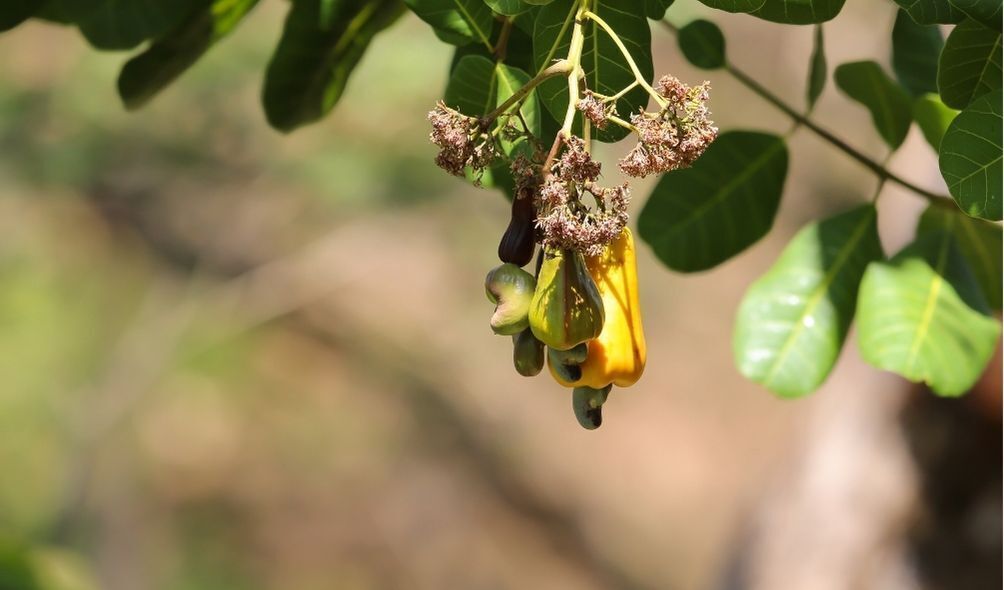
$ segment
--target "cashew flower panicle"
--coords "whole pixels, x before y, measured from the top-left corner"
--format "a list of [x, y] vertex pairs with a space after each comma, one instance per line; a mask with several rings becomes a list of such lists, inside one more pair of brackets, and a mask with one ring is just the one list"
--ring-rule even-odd
[[656, 92], [665, 99], [666, 105], [658, 112], [653, 113], [641, 111], [631, 116], [631, 123], [637, 131], [640, 141], [619, 163], [620, 169], [627, 175], [638, 177], [667, 172], [691, 166], [717, 136], [718, 130], [710, 119], [710, 111], [707, 105], [709, 99], [710, 83], [706, 81], [700, 85], [691, 87], [672, 76], [663, 76], [655, 86]]
[[477, 179], [499, 156], [499, 151], [495, 141], [483, 126], [480, 120], [463, 114], [448, 107], [440, 100], [434, 110], [429, 112], [428, 118], [432, 126], [429, 139], [440, 148], [435, 161], [439, 167], [455, 176], [465, 176], [465, 168], [469, 167]]

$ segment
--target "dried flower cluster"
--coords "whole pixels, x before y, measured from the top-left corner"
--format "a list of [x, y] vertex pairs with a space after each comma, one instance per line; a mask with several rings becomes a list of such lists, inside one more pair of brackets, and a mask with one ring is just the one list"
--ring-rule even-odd
[[449, 108], [441, 100], [434, 110], [429, 112], [428, 118], [432, 125], [430, 136], [431, 141], [440, 148], [435, 162], [439, 167], [456, 176], [464, 176], [465, 167], [470, 167], [476, 176], [480, 177], [484, 170], [498, 157], [499, 153], [494, 139], [489, 135], [476, 118], [469, 117]]
[[587, 119], [595, 126], [599, 129], [604, 129], [608, 121], [608, 116], [613, 108], [613, 104], [609, 105], [605, 105], [592, 91], [586, 90], [582, 98], [577, 102], [576, 107], [583, 115]]
[[709, 98], [710, 83], [706, 81], [701, 85], [690, 87], [671, 76], [663, 76], [656, 85], [655, 90], [668, 101], [666, 106], [656, 113], [642, 112], [632, 115], [631, 120], [639, 135], [639, 142], [620, 162], [620, 168], [627, 175], [638, 177], [689, 167], [705, 150], [716, 137], [718, 131], [711, 120], [707, 102]]
[[[539, 197], [540, 201], [537, 223], [544, 245], [578, 251], [588, 255], [598, 255], [604, 246], [618, 237], [628, 220], [627, 209], [630, 193], [628, 184], [609, 188], [601, 187], [595, 183], [600, 174], [600, 164], [594, 161], [586, 150], [584, 140], [573, 136], [564, 141], [564, 150], [551, 167], [550, 172], [540, 189]], [[581, 199], [587, 193], [592, 195], [596, 203], [595, 209], [586, 208]]]

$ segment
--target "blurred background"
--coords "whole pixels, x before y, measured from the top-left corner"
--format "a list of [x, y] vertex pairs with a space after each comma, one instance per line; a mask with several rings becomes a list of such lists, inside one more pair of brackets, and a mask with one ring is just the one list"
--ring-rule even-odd
[[[823, 390], [801, 401], [782, 401], [741, 378], [732, 365], [731, 324], [742, 293], [807, 220], [868, 200], [877, 182], [867, 171], [802, 130], [791, 137], [791, 169], [779, 218], [771, 234], [744, 254], [708, 273], [672, 275], [641, 245], [640, 274], [650, 364], [640, 384], [612, 395], [601, 430], [584, 432], [572, 416], [569, 393], [545, 376], [525, 380], [512, 371], [510, 339], [492, 336], [482, 283], [510, 214], [504, 197], [448, 177], [435, 167], [425, 117], [444, 87], [451, 51], [414, 17], [405, 17], [374, 42], [332, 116], [286, 137], [268, 128], [258, 101], [264, 68], [281, 30], [285, 3], [265, 1], [247, 22], [144, 110], [127, 114], [117, 99], [114, 79], [127, 54], [93, 52], [74, 31], [38, 22], [0, 37], [0, 589], [61, 589], [688, 589], [1001, 588], [1001, 446], [999, 358], [975, 393], [951, 402], [864, 365], [851, 344]], [[793, 104], [802, 105], [813, 30], [709, 12], [681, 1], [669, 14], [676, 23], [707, 15], [724, 27], [733, 61]], [[790, 122], [724, 74], [687, 67], [669, 33], [654, 23], [656, 70], [693, 83], [711, 79], [715, 120], [722, 127], [788, 131]], [[829, 64], [872, 57], [887, 65], [894, 3], [850, 0], [840, 17], [826, 26]], [[814, 118], [878, 160], [886, 156], [865, 112], [828, 86]], [[909, 240], [924, 202], [888, 185], [879, 204], [884, 249], [892, 254]], [[935, 156], [916, 129], [890, 166], [929, 189], [943, 191]], [[623, 146], [601, 148], [609, 178]], [[635, 184], [637, 213], [652, 182]]]

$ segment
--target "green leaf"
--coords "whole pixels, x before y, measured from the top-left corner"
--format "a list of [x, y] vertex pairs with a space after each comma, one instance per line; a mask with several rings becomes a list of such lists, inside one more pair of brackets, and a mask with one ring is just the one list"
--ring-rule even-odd
[[985, 26], [997, 30], [999, 33], [1002, 29], [1002, 4], [1001, 0], [949, 0], [953, 6], [970, 18], [979, 22]]
[[[617, 46], [601, 28], [591, 21], [584, 23], [584, 47], [581, 60], [587, 88], [604, 95], [614, 95], [636, 80]], [[647, 81], [651, 82], [653, 74], [650, 27], [645, 15], [644, 0], [595, 0], [592, 10], [611, 26], [618, 34]], [[536, 68], [542, 69], [557, 59], [564, 58], [568, 51], [576, 4], [571, 0], [558, 0], [541, 9], [536, 22], [534, 33], [534, 52]], [[539, 94], [541, 101], [556, 119], [563, 120], [568, 103], [568, 88], [565, 78], [553, 78], [540, 85]], [[617, 101], [617, 109], [621, 116], [628, 116], [647, 105], [650, 98], [643, 88], [635, 88]], [[616, 141], [626, 136], [628, 130], [610, 124], [606, 129], [597, 131], [595, 135], [599, 141]]]
[[214, 43], [231, 32], [256, 4], [259, 0], [214, 0], [188, 17], [182, 24], [155, 42], [147, 49], [127, 62], [123, 68], [118, 79], [119, 94], [128, 110], [139, 108], [179, 76], [199, 59]]
[[5, 0], [0, 6], [0, 32], [12, 29], [36, 13], [47, 0]]
[[183, 20], [206, 0], [176, 0], [161, 2], [142, 2], [134, 0], [50, 0], [50, 10], [62, 21], [76, 24], [89, 43], [97, 49], [131, 49], [146, 40], [156, 38], [178, 26]]
[[928, 94], [918, 97], [914, 100], [912, 113], [925, 138], [935, 151], [939, 150], [942, 139], [949, 126], [959, 112], [943, 104], [937, 94]]
[[686, 58], [695, 66], [704, 69], [717, 69], [722, 67], [726, 64], [725, 47], [725, 39], [720, 29], [712, 22], [705, 20], [695, 20], [680, 29], [677, 37], [680, 48]]
[[837, 86], [852, 99], [864, 105], [871, 113], [873, 122], [880, 135], [893, 150], [899, 147], [905, 139], [911, 124], [911, 99], [901, 87], [888, 77], [878, 64], [872, 61], [862, 61], [839, 65], [836, 69], [834, 75]]
[[691, 272], [709, 269], [741, 252], [765, 235], [772, 226], [782, 193], [788, 165], [788, 153], [784, 140], [776, 135], [745, 131], [732, 131], [721, 134], [692, 167], [666, 173], [655, 188], [639, 217], [638, 225], [641, 238], [651, 246], [659, 259], [671, 269], [683, 272]]
[[[497, 64], [495, 69], [497, 78], [496, 107], [501, 105], [529, 82], [531, 78], [529, 74], [517, 68], [503, 64]], [[522, 130], [522, 123], [526, 123], [529, 132], [539, 139], [541, 135], [541, 125], [540, 108], [535, 90], [529, 94], [527, 99], [519, 110], [522, 119], [513, 116], [512, 120], [518, 130]], [[532, 146], [528, 145], [526, 138], [519, 138], [514, 142], [505, 138], [505, 133], [500, 133], [502, 149], [509, 156], [518, 150], [523, 151], [528, 157], [533, 155]]]
[[812, 109], [824, 90], [827, 78], [827, 64], [825, 54], [825, 46], [824, 42], [823, 29], [821, 25], [814, 26], [814, 40], [813, 49], [810, 61], [810, 67], [807, 88], [807, 104], [809, 109]]
[[843, 7], [845, 0], [767, 0], [760, 8], [752, 13], [756, 17], [773, 22], [789, 24], [806, 24], [826, 22], [836, 17]]
[[894, 0], [898, 5], [905, 10], [916, 23], [925, 25], [934, 24], [952, 24], [960, 22], [964, 17], [963, 13], [953, 6], [949, 0]]
[[920, 236], [945, 231], [952, 235], [969, 265], [985, 299], [992, 309], [1000, 310], [1002, 306], [1002, 284], [1004, 277], [1002, 269], [1002, 229], [1000, 225], [969, 217], [953, 207], [948, 207], [938, 204], [931, 204], [918, 221], [917, 235]]
[[267, 69], [263, 94], [263, 101], [268, 122], [276, 129], [288, 131], [321, 118], [329, 112], [341, 97], [350, 76], [375, 35], [395, 21], [404, 12], [400, 0], [334, 0], [327, 26], [322, 24], [322, 4], [329, 0], [294, 0], [278, 46]]
[[766, 0], [700, 0], [700, 2], [710, 7], [732, 13], [751, 13], [763, 6]]
[[1001, 34], [986, 28], [973, 20], [967, 20], [951, 30], [940, 59], [938, 74], [938, 89], [944, 103], [952, 108], [963, 109], [980, 96], [994, 90], [1002, 89], [1002, 57]]
[[915, 97], [929, 92], [937, 92], [937, 75], [939, 58], [944, 42], [937, 25], [918, 25], [904, 10], [899, 9], [892, 34], [892, 65], [894, 73], [902, 86]]
[[485, 0], [485, 3], [496, 13], [507, 16], [515, 16], [524, 12], [533, 6], [521, 0]]
[[859, 284], [868, 264], [883, 257], [873, 205], [866, 205], [805, 227], [793, 239], [770, 270], [749, 288], [739, 308], [733, 344], [735, 363], [743, 375], [782, 397], [796, 397], [811, 393], [823, 383], [836, 362], [853, 318]]
[[858, 305], [858, 345], [863, 358], [876, 367], [894, 372], [914, 382], [925, 382], [940, 396], [958, 396], [968, 391], [980, 376], [996, 346], [1000, 329], [997, 322], [985, 314], [985, 303], [965, 260], [948, 231], [923, 236], [888, 262], [874, 262], [868, 267], [860, 287]]
[[404, 0], [405, 4], [420, 18], [433, 27], [439, 37], [444, 41], [458, 45], [469, 43], [480, 43], [491, 49], [492, 45], [490, 40], [494, 17], [491, 10], [483, 0]]
[[1002, 131], [1001, 104], [1004, 99], [1004, 92], [997, 90], [979, 98], [957, 116], [949, 127], [940, 145], [939, 165], [950, 193], [962, 210], [972, 216], [999, 221], [1002, 217]]
[[673, 4], [674, 0], [646, 0], [645, 5], [646, 14], [649, 19], [656, 20], [661, 20], [663, 19], [668, 8]]

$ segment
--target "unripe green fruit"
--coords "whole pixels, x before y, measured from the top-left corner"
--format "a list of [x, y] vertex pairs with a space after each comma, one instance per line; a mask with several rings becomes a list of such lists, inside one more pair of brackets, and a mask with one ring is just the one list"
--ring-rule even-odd
[[598, 336], [602, 330], [604, 319], [603, 303], [597, 288], [586, 268], [582, 255], [571, 250], [547, 249], [545, 253], [529, 313], [530, 326], [534, 335], [548, 346], [557, 350], [567, 350]]
[[486, 277], [485, 286], [488, 299], [497, 306], [489, 324], [495, 333], [501, 335], [515, 335], [528, 328], [528, 312], [535, 290], [536, 282], [533, 276], [514, 264], [506, 263], [491, 270]]
[[516, 370], [521, 376], [531, 377], [540, 373], [544, 365], [544, 344], [535, 338], [529, 327], [513, 337], [513, 362]]
[[605, 402], [612, 387], [608, 385], [602, 389], [596, 389], [588, 387], [576, 387], [573, 391], [572, 404], [576, 418], [581, 426], [588, 430], [597, 429], [602, 423], [602, 406]]

